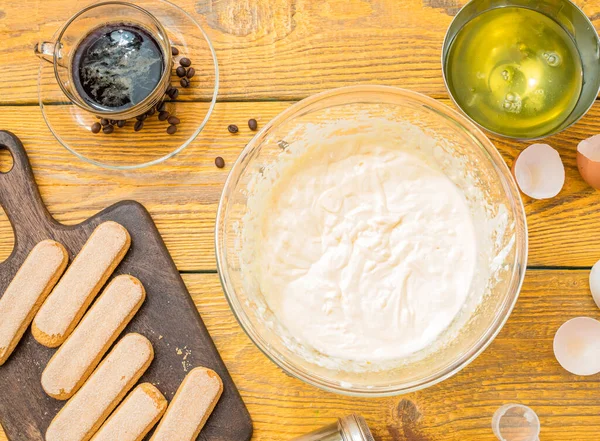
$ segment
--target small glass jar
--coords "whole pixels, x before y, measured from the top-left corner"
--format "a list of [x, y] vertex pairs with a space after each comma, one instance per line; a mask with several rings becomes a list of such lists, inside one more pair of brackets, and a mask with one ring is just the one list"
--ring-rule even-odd
[[310, 433], [293, 439], [292, 441], [375, 441], [364, 418], [356, 413], [351, 415], [341, 418], [336, 422]]

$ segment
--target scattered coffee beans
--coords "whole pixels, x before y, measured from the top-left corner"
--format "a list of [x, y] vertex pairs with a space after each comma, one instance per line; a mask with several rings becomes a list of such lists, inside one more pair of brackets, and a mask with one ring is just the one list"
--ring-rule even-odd
[[156, 108], [158, 112], [162, 112], [166, 110], [166, 103], [164, 102], [162, 102], [158, 104]]
[[223, 158], [219, 156], [215, 158], [215, 165], [219, 168], [223, 168], [225, 166], [225, 162]]
[[108, 126], [110, 123], [108, 119], [104, 118], [103, 117], [100, 121], [100, 123], [104, 128], [104, 126]]
[[102, 127], [100, 123], [99, 122], [95, 122], [91, 127], [91, 129], [92, 133], [96, 134], [99, 133]]
[[173, 46], [171, 48], [172, 55], [175, 56], [179, 55], [179, 49]]
[[186, 68], [191, 66], [191, 61], [189, 58], [185, 57], [182, 57], [179, 62], [181, 66], [185, 67]]
[[114, 132], [114, 126], [113, 126], [109, 124], [109, 125], [104, 126], [104, 128], [102, 130], [104, 134], [110, 134]]
[[116, 120], [112, 120], [111, 118], [110, 123], [112, 125], [116, 125], [117, 121]]
[[186, 75], [188, 79], [190, 79], [194, 77], [195, 73], [195, 69], [192, 67], [191, 67], [187, 70], [187, 74]]
[[248, 121], [248, 125], [251, 131], [256, 131], [258, 126], [256, 119], [253, 118]]
[[179, 90], [176, 88], [172, 88], [170, 92], [168, 94], [171, 99], [174, 100], [178, 97], [179, 93]]
[[143, 120], [139, 120], [135, 123], [134, 128], [134, 130], [137, 132], [141, 130], [142, 129], [144, 125], [144, 121]]
[[149, 117], [152, 116], [156, 113], [156, 109], [153, 107], [145, 114]]
[[169, 112], [162, 110], [164, 111], [159, 112], [158, 119], [161, 121], [166, 121], [169, 117], [170, 116]]
[[180, 83], [182, 87], [186, 88], [190, 86], [190, 82], [189, 79], [185, 78], [181, 78]]
[[141, 114], [143, 115], [139, 115], [135, 118], [139, 121], [143, 121], [147, 118], [147, 114]]
[[186, 76], [186, 69], [182, 66], [178, 66], [176, 70], [176, 73], [178, 77], [182, 78]]
[[175, 125], [170, 125], [166, 130], [169, 135], [175, 134], [177, 131], [177, 126]]
[[239, 131], [238, 126], [234, 124], [231, 124], [227, 127], [229, 132], [233, 134], [233, 133], [237, 133]]
[[117, 127], [121, 128], [125, 126], [126, 122], [125, 120], [120, 120], [118, 121], [117, 122]]
[[168, 119], [169, 124], [174, 125], [176, 125], [180, 123], [180, 119], [178, 117], [174, 116], [170, 116]]

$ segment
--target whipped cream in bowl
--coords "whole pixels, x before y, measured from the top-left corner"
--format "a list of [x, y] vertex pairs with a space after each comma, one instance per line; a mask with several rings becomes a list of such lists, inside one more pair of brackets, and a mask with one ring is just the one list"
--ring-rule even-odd
[[321, 388], [347, 394], [376, 395], [398, 394], [426, 387], [453, 375], [483, 351], [506, 321], [518, 296], [526, 264], [527, 240], [525, 217], [517, 189], [504, 162], [487, 137], [464, 118], [434, 100], [415, 93], [389, 87], [359, 86], [333, 90], [301, 101], [275, 118], [250, 142], [231, 171], [219, 207], [216, 232], [217, 262], [225, 293], [240, 324], [261, 350], [289, 373]]

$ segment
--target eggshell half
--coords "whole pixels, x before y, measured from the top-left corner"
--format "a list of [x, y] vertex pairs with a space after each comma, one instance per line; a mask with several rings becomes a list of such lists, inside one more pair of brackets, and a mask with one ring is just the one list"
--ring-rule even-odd
[[592, 296], [597, 306], [600, 308], [600, 260], [592, 267], [589, 278], [589, 283]]
[[534, 199], [548, 199], [554, 197], [559, 194], [564, 185], [565, 179], [565, 170], [559, 152], [547, 144], [533, 144], [522, 151], [515, 159], [512, 169], [513, 175], [521, 191], [526, 195]]
[[578, 317], [570, 320], [563, 324], [558, 330], [555, 335], [553, 347], [555, 356], [560, 365], [566, 370], [574, 374], [583, 376], [596, 374], [600, 372], [600, 322], [594, 319], [587, 317]]
[[587, 184], [596, 189], [600, 190], [600, 135], [596, 135], [580, 142], [577, 149], [577, 163], [580, 174]]

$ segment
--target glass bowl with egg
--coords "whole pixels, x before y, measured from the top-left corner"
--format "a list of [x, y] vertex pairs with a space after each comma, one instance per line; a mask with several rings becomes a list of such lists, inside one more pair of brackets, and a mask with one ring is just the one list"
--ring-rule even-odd
[[428, 387], [450, 377], [474, 360], [492, 341], [507, 320], [517, 300], [525, 272], [527, 256], [527, 230], [523, 205], [508, 167], [489, 139], [472, 122], [439, 102], [415, 92], [385, 86], [353, 86], [323, 92], [296, 103], [265, 125], [244, 149], [230, 172], [219, 204], [215, 234], [217, 265], [224, 291], [238, 322], [256, 345], [287, 373], [325, 390], [352, 395], [381, 396], [405, 393]]

